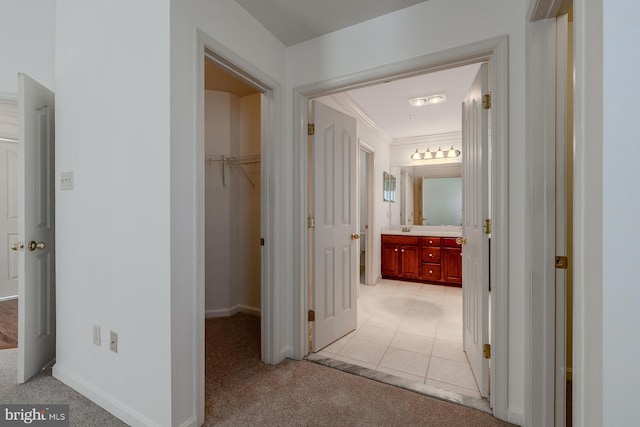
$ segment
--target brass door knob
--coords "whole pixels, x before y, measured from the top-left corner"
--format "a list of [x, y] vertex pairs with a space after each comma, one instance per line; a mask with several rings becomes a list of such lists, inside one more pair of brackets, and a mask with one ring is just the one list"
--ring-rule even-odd
[[351, 234], [351, 240], [358, 240], [360, 237], [360, 235], [356, 233], [352, 233], [354, 234]]
[[456, 238], [456, 243], [462, 245], [466, 245], [467, 243], [467, 239], [464, 237], [460, 237]]
[[36, 249], [40, 250], [44, 249], [46, 245], [45, 244], [44, 242], [40, 242], [30, 241], [28, 245], [29, 250], [32, 251], [36, 250]]
[[12, 251], [18, 251], [23, 249], [24, 248], [24, 244], [21, 242], [17, 242], [13, 244], [10, 247]]

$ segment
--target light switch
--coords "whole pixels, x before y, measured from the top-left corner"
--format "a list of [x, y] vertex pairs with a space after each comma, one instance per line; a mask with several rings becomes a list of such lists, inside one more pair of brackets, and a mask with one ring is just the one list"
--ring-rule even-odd
[[74, 188], [74, 172], [62, 172], [60, 175], [60, 190], [62, 191], [69, 190], [73, 190]]

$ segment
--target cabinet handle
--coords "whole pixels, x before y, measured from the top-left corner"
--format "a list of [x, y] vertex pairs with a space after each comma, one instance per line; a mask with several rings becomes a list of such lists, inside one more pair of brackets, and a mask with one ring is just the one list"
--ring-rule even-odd
[[429, 270], [429, 273], [432, 274], [433, 274], [433, 270]]
[[430, 240], [429, 243], [432, 244], [433, 242], [434, 241]]
[[429, 254], [429, 257], [433, 257], [433, 254]]
[[405, 251], [406, 250], [402, 249], [401, 252], [404, 253]]
[[397, 247], [396, 249], [394, 249], [395, 252], [399, 252], [398, 251]]

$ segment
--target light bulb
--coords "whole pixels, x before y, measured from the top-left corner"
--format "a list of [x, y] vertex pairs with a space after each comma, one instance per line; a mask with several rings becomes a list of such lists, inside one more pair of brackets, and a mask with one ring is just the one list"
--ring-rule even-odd
[[436, 153], [435, 158], [442, 159], [440, 158], [444, 158], [444, 153], [441, 149], [441, 147], [439, 147], [438, 151]]

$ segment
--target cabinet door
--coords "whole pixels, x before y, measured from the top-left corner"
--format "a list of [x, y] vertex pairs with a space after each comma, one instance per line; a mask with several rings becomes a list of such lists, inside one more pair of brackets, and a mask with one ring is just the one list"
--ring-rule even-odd
[[444, 248], [443, 253], [442, 267], [443, 269], [443, 280], [450, 283], [462, 284], [462, 266], [461, 249], [457, 248]]
[[414, 279], [418, 279], [420, 275], [419, 272], [420, 263], [419, 252], [419, 246], [401, 246], [401, 259], [402, 277]]
[[383, 276], [400, 277], [400, 245], [392, 244], [382, 244], [382, 265], [381, 267]]

